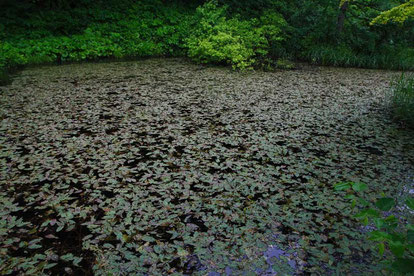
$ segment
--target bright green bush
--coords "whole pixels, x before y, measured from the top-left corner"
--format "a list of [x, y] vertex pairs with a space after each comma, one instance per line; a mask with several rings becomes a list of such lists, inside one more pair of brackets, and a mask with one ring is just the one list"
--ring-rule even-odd
[[[254, 62], [254, 51], [245, 44], [246, 38], [241, 36], [241, 32], [247, 29], [251, 32], [251, 24], [247, 21], [240, 21], [236, 19], [231, 20], [227, 20], [225, 16], [225, 7], [218, 7], [214, 2], [208, 2], [197, 9], [195, 18], [197, 23], [194, 33], [187, 39], [188, 55], [194, 60], [201, 63], [231, 64], [235, 68], [246, 68], [251, 66]], [[253, 34], [249, 33], [250, 37]]]
[[193, 60], [202, 63], [229, 64], [234, 68], [243, 69], [250, 68], [255, 65], [263, 64], [268, 60], [270, 45], [283, 41], [285, 37], [283, 29], [287, 24], [281, 16], [267, 12], [260, 19], [246, 20], [242, 20], [237, 17], [229, 19], [225, 17], [226, 7], [220, 7], [214, 2], [208, 2], [197, 9], [195, 17], [197, 23], [194, 32], [187, 40], [188, 54]]
[[390, 106], [394, 117], [398, 120], [403, 122], [409, 126], [414, 127], [414, 74], [403, 74], [398, 78], [397, 78], [392, 81], [391, 90]]

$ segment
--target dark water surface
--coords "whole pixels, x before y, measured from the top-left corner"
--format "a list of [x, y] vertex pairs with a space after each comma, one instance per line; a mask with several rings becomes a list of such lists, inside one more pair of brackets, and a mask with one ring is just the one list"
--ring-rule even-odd
[[413, 133], [399, 128], [386, 114], [384, 99], [390, 78], [399, 73], [370, 70], [309, 67], [291, 71], [237, 73], [225, 68], [202, 67], [179, 59], [151, 59], [146, 61], [81, 64], [27, 69], [19, 74], [11, 85], [0, 88], [0, 274], [15, 272], [37, 274], [99, 275], [164, 274], [168, 273], [214, 275], [220, 273], [239, 275], [248, 272], [259, 274], [357, 273], [371, 271], [370, 265], [377, 261], [356, 222], [352, 219], [349, 204], [333, 191], [332, 185], [340, 181], [359, 181], [369, 184], [368, 198], [383, 192], [395, 194], [414, 171], [414, 146]]

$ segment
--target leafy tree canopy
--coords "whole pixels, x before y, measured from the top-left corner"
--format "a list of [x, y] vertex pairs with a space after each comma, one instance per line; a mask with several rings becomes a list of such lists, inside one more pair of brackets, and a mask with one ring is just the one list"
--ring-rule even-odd
[[401, 24], [410, 19], [414, 18], [414, 0], [412, 0], [408, 2], [397, 6], [389, 10], [383, 12], [378, 16], [372, 20], [371, 24], [386, 24], [392, 22], [396, 23]]

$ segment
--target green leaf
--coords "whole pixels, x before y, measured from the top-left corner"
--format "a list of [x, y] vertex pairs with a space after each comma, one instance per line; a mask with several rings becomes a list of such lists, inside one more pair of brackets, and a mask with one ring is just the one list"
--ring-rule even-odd
[[378, 253], [382, 256], [384, 254], [385, 250], [385, 244], [382, 242], [378, 244]]
[[352, 199], [352, 200], [356, 198], [355, 195], [351, 194], [347, 195], [343, 198], [348, 199]]
[[360, 202], [362, 206], [367, 207], [370, 205], [370, 204], [371, 203], [366, 200], [362, 198], [359, 198], [359, 202]]
[[354, 217], [358, 219], [362, 219], [372, 217], [376, 218], [380, 215], [378, 211], [374, 209], [365, 209], [356, 214]]
[[64, 261], [70, 261], [74, 259], [74, 255], [71, 253], [67, 253], [69, 254], [66, 254], [62, 256], [60, 256], [60, 260], [61, 259]]
[[42, 247], [42, 245], [34, 244], [30, 245], [27, 247], [30, 249], [38, 249]]
[[398, 225], [398, 219], [393, 215], [392, 215], [388, 216], [388, 217], [384, 219], [384, 221], [386, 224], [387, 229], [395, 229]]
[[351, 183], [349, 182], [341, 182], [334, 185], [334, 190], [336, 191], [340, 191], [347, 190], [351, 188]]
[[59, 264], [57, 263], [49, 263], [45, 265], [44, 269], [49, 269]]
[[411, 253], [414, 253], [414, 244], [412, 243], [411, 243], [407, 245], [406, 248], [407, 249], [411, 251]]
[[407, 240], [410, 242], [414, 242], [414, 231], [412, 230], [408, 230], [407, 233]]
[[391, 266], [394, 271], [405, 274], [414, 272], [414, 259], [410, 258], [399, 258], [391, 264], [393, 265]]
[[364, 191], [368, 189], [368, 186], [366, 184], [362, 183], [352, 183], [352, 189], [357, 192], [361, 192]]
[[384, 211], [388, 211], [392, 209], [395, 205], [395, 200], [391, 198], [379, 198], [375, 204], [380, 210]]
[[187, 256], [189, 254], [186, 250], [182, 248], [178, 248], [177, 254], [179, 255], [177, 256], [183, 257]]
[[351, 207], [354, 208], [356, 205], [356, 201], [354, 198], [352, 201]]
[[370, 240], [382, 242], [389, 240], [391, 237], [388, 233], [380, 231], [373, 231], [370, 233], [369, 240]]
[[408, 207], [412, 210], [414, 210], [414, 198], [410, 198], [405, 201], [407, 202], [405, 202]]
[[142, 240], [149, 242], [152, 242], [157, 241], [155, 239], [149, 236], [144, 236], [143, 235]]
[[384, 219], [380, 218], [376, 218], [375, 220], [374, 218], [375, 227], [376, 225], [377, 229], [380, 229], [384, 227], [385, 225]]
[[399, 241], [391, 241], [390, 240], [389, 245], [391, 251], [396, 257], [401, 258], [404, 254], [405, 248], [404, 244]]

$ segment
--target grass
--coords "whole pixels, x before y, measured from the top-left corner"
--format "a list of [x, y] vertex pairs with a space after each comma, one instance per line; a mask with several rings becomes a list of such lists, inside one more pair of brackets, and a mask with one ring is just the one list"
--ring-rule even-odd
[[335, 47], [331, 46], [326, 46], [316, 45], [308, 50], [303, 57], [305, 59], [315, 64], [324, 65], [328, 65], [344, 67], [372, 68], [377, 69], [404, 70], [414, 70], [414, 48], [400, 48], [396, 47], [394, 48], [390, 47], [371, 54], [365, 53], [359, 53], [344, 45], [340, 45]]
[[394, 118], [402, 122], [408, 126], [414, 128], [414, 74], [402, 74], [400, 77], [393, 80], [391, 88], [391, 107], [393, 114]]

